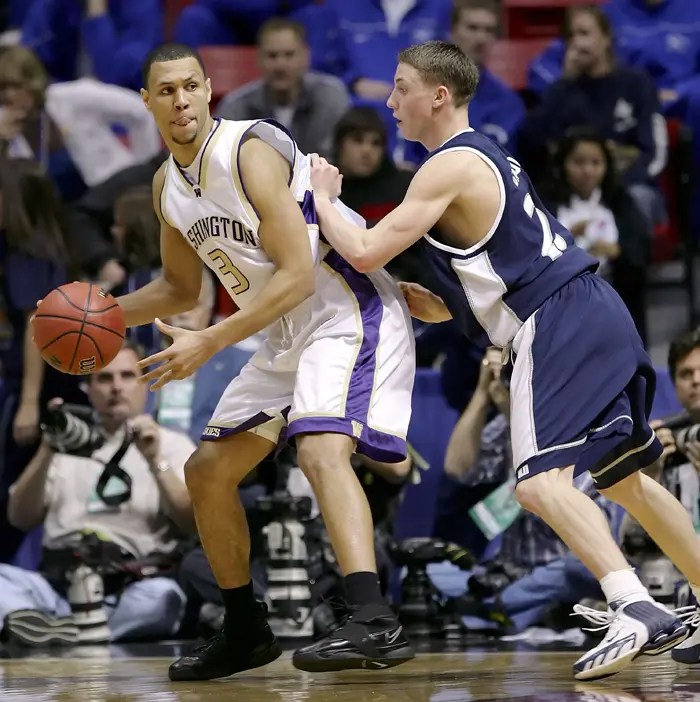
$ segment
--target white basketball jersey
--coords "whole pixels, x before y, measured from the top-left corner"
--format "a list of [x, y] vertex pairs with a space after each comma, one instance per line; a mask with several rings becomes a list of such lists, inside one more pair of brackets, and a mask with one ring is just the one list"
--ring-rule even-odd
[[[280, 127], [266, 120], [234, 121], [219, 119], [192, 164], [185, 169], [178, 165], [171, 154], [167, 162], [163, 189], [160, 198], [161, 213], [167, 223], [178, 229], [204, 262], [217, 276], [239, 308], [244, 308], [263, 288], [275, 272], [275, 265], [261, 247], [258, 232], [260, 221], [241, 181], [239, 166], [240, 147], [244, 137], [252, 134], [274, 147], [292, 166], [289, 188], [306, 215], [313, 213], [313, 201], [310, 189], [310, 164], [308, 156], [299, 152], [292, 137]], [[319, 260], [319, 227], [307, 216], [312, 253], [318, 266]]]

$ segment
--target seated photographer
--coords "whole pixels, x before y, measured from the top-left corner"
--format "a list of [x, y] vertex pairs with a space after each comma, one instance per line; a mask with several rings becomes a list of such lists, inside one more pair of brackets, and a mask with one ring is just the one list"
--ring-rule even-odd
[[113, 362], [86, 378], [85, 391], [92, 407], [80, 409], [52, 399], [43, 432], [40, 449], [20, 478], [11, 487], [8, 513], [9, 523], [25, 531], [43, 524], [43, 556], [39, 574], [7, 565], [0, 565], [0, 618], [8, 638], [30, 644], [94, 642], [171, 636], [178, 630], [185, 606], [185, 597], [174, 579], [160, 576], [175, 569], [183, 534], [194, 529], [193, 511], [184, 480], [184, 463], [195, 447], [187, 437], [160, 426], [144, 412], [148, 387], [139, 382], [141, 352], [128, 340]]
[[[572, 604], [599, 591], [596, 581], [553, 531], [538, 517], [522, 510], [515, 498], [509, 432], [510, 400], [508, 389], [501, 376], [501, 351], [490, 347], [484, 355], [477, 389], [455, 427], [446, 451], [445, 472], [452, 479], [460, 482], [464, 503], [461, 510], [470, 522], [457, 525], [457, 500], [454, 512], [449, 518], [453, 523], [452, 534], [439, 536], [468, 547], [459, 537], [479, 528], [483, 532], [482, 539], [501, 537], [500, 553], [491, 561], [477, 569], [469, 581], [469, 595], [459, 603], [463, 614], [478, 614], [501, 621], [510, 617], [509, 628], [519, 630], [531, 625], [541, 617], [547, 604]], [[596, 494], [590, 476], [584, 476], [575, 482], [578, 488], [587, 492], [609, 512], [609, 520], [614, 518], [612, 504]], [[438, 589], [443, 589], [439, 569], [430, 571]], [[440, 518], [443, 523], [448, 519], [443, 513]]]

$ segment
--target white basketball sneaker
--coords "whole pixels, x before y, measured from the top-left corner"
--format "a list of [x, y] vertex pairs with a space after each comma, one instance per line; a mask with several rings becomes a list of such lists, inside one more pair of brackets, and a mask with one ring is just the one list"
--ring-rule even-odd
[[608, 629], [605, 638], [596, 646], [580, 658], [573, 666], [575, 678], [581, 680], [599, 679], [618, 673], [640, 655], [658, 655], [674, 647], [687, 638], [689, 630], [676, 615], [670, 612], [662, 605], [652, 600], [638, 600], [634, 601], [621, 601], [610, 603], [608, 611], [603, 612], [576, 605], [573, 611], [595, 624], [601, 625], [594, 630]]

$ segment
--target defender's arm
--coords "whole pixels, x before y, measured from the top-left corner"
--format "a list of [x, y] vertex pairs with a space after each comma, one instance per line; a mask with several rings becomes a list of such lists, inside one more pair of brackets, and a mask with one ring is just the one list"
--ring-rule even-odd
[[164, 182], [166, 165], [164, 163], [153, 178], [153, 202], [161, 227], [160, 245], [162, 264], [161, 274], [150, 283], [134, 292], [118, 298], [118, 302], [125, 313], [127, 328], [152, 323], [156, 317], [167, 317], [189, 311], [196, 306], [201, 290], [202, 273], [203, 265], [198, 255], [186, 241], [180, 232], [165, 221], [161, 212], [160, 199]]
[[246, 192], [260, 219], [258, 234], [264, 250], [277, 267], [274, 275], [249, 305], [210, 329], [217, 350], [236, 343], [264, 329], [289, 312], [314, 293], [315, 285], [314, 263], [307, 225], [300, 207], [289, 188], [289, 164], [273, 147], [257, 138], [252, 138], [241, 145], [240, 156], [241, 177]]
[[335, 208], [323, 190], [315, 193], [315, 200], [323, 234], [334, 248], [359, 272], [369, 272], [378, 270], [424, 235], [434, 226], [457, 195], [465, 186], [464, 178], [465, 166], [462, 153], [442, 155], [426, 163], [415, 175], [401, 204], [370, 229], [363, 229], [346, 221]]

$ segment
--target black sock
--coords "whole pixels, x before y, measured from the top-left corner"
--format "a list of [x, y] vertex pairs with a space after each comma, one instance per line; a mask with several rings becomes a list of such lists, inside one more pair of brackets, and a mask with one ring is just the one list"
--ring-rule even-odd
[[252, 583], [252, 579], [248, 584], [240, 587], [227, 589], [221, 589], [221, 593], [223, 600], [226, 613], [226, 620], [228, 625], [235, 624], [247, 624], [254, 616], [257, 611], [256, 602]]
[[372, 572], [356, 572], [344, 577], [346, 596], [350, 606], [360, 606], [372, 604], [385, 604], [385, 601], [381, 593], [379, 579], [377, 574]]

